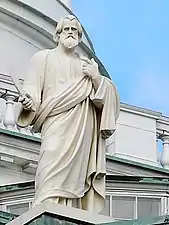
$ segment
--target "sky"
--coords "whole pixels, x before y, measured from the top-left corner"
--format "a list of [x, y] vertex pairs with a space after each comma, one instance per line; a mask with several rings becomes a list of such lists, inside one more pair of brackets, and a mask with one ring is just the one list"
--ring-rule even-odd
[[72, 0], [72, 5], [73, 11], [85, 28], [94, 46], [96, 54], [104, 65], [116, 86], [120, 96], [121, 102], [157, 111], [169, 117], [169, 12], [169, 0], [84, 0]]

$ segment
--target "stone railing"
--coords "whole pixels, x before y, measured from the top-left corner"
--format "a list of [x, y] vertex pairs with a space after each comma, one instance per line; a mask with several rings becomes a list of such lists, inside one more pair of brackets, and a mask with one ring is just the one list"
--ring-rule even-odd
[[[169, 169], [169, 117], [161, 116], [157, 121], [156, 129], [157, 145], [157, 159], [164, 168]], [[161, 145], [159, 150], [159, 146], [158, 142], [160, 142], [162, 143], [162, 147]]]
[[0, 98], [5, 100], [5, 102], [3, 101], [0, 102], [1, 116], [0, 114], [1, 127], [4, 127], [8, 129], [12, 129], [16, 128], [15, 121], [14, 104], [17, 100], [19, 95], [18, 96], [17, 90], [16, 90], [10, 77], [4, 74], [0, 74]]
[[[40, 134], [35, 134], [31, 133], [30, 128], [31, 127], [23, 128], [18, 128], [16, 125], [15, 110], [17, 103], [19, 95], [14, 85], [10, 76], [4, 74], [0, 74], [0, 98], [3, 102], [0, 102], [0, 109], [4, 109], [2, 113], [0, 115], [0, 128], [11, 130], [18, 132], [24, 133], [32, 136], [36, 136], [40, 137]], [[157, 160], [164, 168], [169, 169], [169, 117], [165, 117], [160, 112], [156, 118], [155, 117], [156, 123], [156, 127], [157, 149]], [[126, 106], [126, 111], [127, 109], [130, 106]], [[111, 142], [115, 141], [116, 140], [112, 139]], [[108, 154], [113, 154], [113, 152], [109, 153], [108, 151]], [[124, 103], [121, 107], [125, 108], [124, 107]], [[159, 148], [159, 141], [161, 145]], [[22, 80], [19, 81], [22, 83]], [[108, 144], [112, 144], [113, 143], [108, 143]]]
[[[0, 100], [1, 98], [0, 105], [0, 128], [11, 130], [18, 132], [29, 134], [30, 135], [36, 135], [32, 133], [31, 134], [31, 129], [30, 127], [24, 128], [19, 128], [16, 124], [16, 118], [17, 112], [16, 112], [18, 101], [19, 94], [16, 89], [10, 76], [4, 74], [0, 74]], [[20, 80], [21, 85], [23, 81], [22, 79], [21, 79]], [[36, 134], [37, 137], [39, 134]]]

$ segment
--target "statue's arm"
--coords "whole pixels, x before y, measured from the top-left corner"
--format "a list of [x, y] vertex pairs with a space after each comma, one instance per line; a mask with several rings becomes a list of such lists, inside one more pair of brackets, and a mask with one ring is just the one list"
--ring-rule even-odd
[[22, 107], [19, 114], [17, 122], [18, 126], [24, 127], [31, 124], [31, 123], [36, 115], [36, 114], [41, 103], [41, 96], [43, 88], [44, 78], [45, 67], [47, 51], [45, 50], [34, 54], [30, 60], [26, 76], [24, 80], [24, 83], [22, 91], [22, 96], [20, 96], [20, 101], [22, 105]]
[[99, 86], [96, 92], [93, 92], [91, 96], [91, 99], [94, 105], [99, 109], [100, 109], [101, 115], [100, 130], [103, 138], [106, 139], [110, 137], [114, 132], [116, 128], [116, 122], [119, 116], [120, 108], [120, 101], [119, 96], [117, 90], [115, 86], [110, 79], [109, 79], [105, 77], [101, 76], [101, 81]]

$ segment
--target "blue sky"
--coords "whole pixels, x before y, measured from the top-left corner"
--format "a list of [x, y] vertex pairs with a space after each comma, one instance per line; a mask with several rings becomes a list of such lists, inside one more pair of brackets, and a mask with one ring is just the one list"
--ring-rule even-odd
[[169, 0], [84, 0], [72, 0], [73, 10], [78, 17], [88, 33], [93, 43], [97, 55], [108, 71], [111, 77], [118, 89], [120, 96], [122, 102], [158, 111], [169, 116], [169, 12]]

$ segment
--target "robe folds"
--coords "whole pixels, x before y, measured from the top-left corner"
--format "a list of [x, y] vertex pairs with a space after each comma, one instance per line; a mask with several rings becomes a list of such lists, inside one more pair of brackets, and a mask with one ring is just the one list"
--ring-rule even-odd
[[42, 139], [38, 165], [35, 181], [35, 191], [34, 206], [46, 200], [50, 200], [54, 202], [87, 210], [93, 212], [99, 212], [104, 208], [106, 163], [105, 162], [105, 141], [109, 136], [113, 134], [116, 128], [116, 121], [119, 115], [120, 104], [118, 95], [115, 87], [108, 78], [101, 76], [101, 82], [97, 90], [94, 89], [91, 79], [87, 78], [82, 72], [82, 68], [83, 62], [77, 54], [69, 55], [61, 52], [57, 48], [52, 50], [44, 50], [37, 53], [31, 58], [28, 73], [24, 82], [23, 91], [29, 94], [34, 101], [35, 111], [21, 109], [17, 122], [18, 126], [24, 127], [31, 124], [34, 132], [40, 131]]

